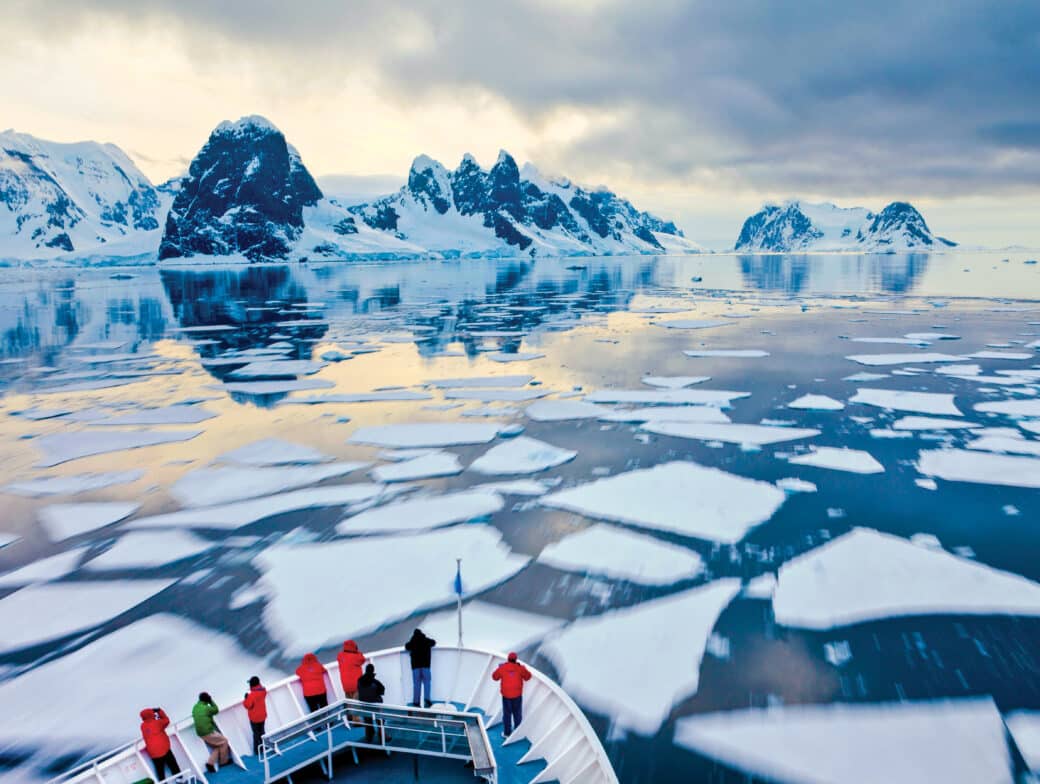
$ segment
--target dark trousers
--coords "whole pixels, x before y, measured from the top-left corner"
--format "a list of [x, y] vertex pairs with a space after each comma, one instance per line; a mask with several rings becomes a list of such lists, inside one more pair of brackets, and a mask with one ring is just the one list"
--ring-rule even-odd
[[169, 775], [178, 775], [181, 771], [172, 751], [168, 751], [163, 757], [157, 758], [152, 758], [153, 764], [156, 770], [157, 782], [163, 781], [166, 777], [166, 770], [169, 769]]
[[328, 702], [327, 693], [324, 692], [318, 695], [306, 696], [304, 698], [310, 712], [312, 713], [320, 709], [328, 706]]
[[504, 735], [509, 736], [515, 727], [521, 723], [522, 719], [522, 696], [514, 698], [509, 698], [502, 696]]
[[250, 725], [252, 730], [253, 742], [253, 751], [254, 755], [257, 755], [262, 742], [262, 738], [265, 733], [265, 721], [253, 722], [251, 720]]

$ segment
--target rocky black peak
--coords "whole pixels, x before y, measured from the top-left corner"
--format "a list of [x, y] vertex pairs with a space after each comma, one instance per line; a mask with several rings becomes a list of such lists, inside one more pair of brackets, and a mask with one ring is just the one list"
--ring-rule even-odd
[[168, 216], [159, 254], [160, 259], [197, 255], [243, 255], [251, 260], [285, 257], [303, 228], [303, 207], [315, 205], [323, 195], [294, 148], [288, 145], [282, 133], [266, 119], [254, 116], [219, 124], [191, 164], [187, 175], [182, 181]]
[[503, 210], [517, 220], [523, 219], [523, 195], [521, 191], [519, 170], [515, 161], [506, 151], [502, 150], [499, 154], [497, 161], [488, 174], [488, 187], [489, 205], [492, 209]]
[[473, 157], [467, 153], [462, 159], [456, 170], [450, 175], [454, 204], [458, 212], [463, 215], [470, 215], [485, 211], [487, 200], [487, 191], [485, 179], [485, 174]]
[[867, 235], [877, 238], [879, 242], [890, 243], [903, 239], [916, 245], [926, 247], [938, 244], [953, 247], [956, 243], [941, 237], [933, 236], [924, 218], [918, 210], [907, 202], [892, 202], [879, 213], [871, 216], [870, 224], [867, 230]]
[[782, 206], [768, 205], [759, 212], [747, 219], [743, 225], [736, 246], [737, 250], [755, 247], [772, 250], [791, 249], [802, 246], [822, 237], [823, 233], [812, 225], [811, 221], [802, 211], [799, 202], [792, 202]]
[[443, 165], [425, 155], [420, 155], [414, 161], [409, 172], [407, 188], [417, 202], [427, 204], [441, 214], [446, 213], [451, 206], [451, 185], [447, 171]]

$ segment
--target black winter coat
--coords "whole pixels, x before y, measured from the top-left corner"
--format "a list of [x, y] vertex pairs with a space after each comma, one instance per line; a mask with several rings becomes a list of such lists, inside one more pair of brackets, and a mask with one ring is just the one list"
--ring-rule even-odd
[[431, 649], [436, 646], [436, 641], [426, 636], [421, 631], [416, 630], [410, 640], [405, 644], [405, 648], [410, 654], [412, 669], [430, 668], [431, 664]]
[[384, 685], [373, 675], [364, 674], [358, 681], [358, 696], [361, 701], [373, 703], [382, 703], [385, 690]]

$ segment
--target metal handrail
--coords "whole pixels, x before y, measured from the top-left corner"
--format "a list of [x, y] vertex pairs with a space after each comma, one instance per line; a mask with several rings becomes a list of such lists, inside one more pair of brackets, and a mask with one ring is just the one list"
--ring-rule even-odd
[[95, 769], [109, 760], [136, 748], [142, 741], [136, 740], [130, 742], [90, 759], [86, 760], [75, 767], [56, 776], [48, 780], [45, 784], [60, 784], [92, 769]]

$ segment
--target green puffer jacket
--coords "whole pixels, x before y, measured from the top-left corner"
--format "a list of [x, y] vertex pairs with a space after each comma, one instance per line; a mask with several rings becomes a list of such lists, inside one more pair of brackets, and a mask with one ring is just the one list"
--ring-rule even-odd
[[192, 716], [196, 733], [200, 737], [211, 734], [217, 731], [213, 717], [220, 711], [215, 703], [205, 703], [199, 700], [192, 709]]

